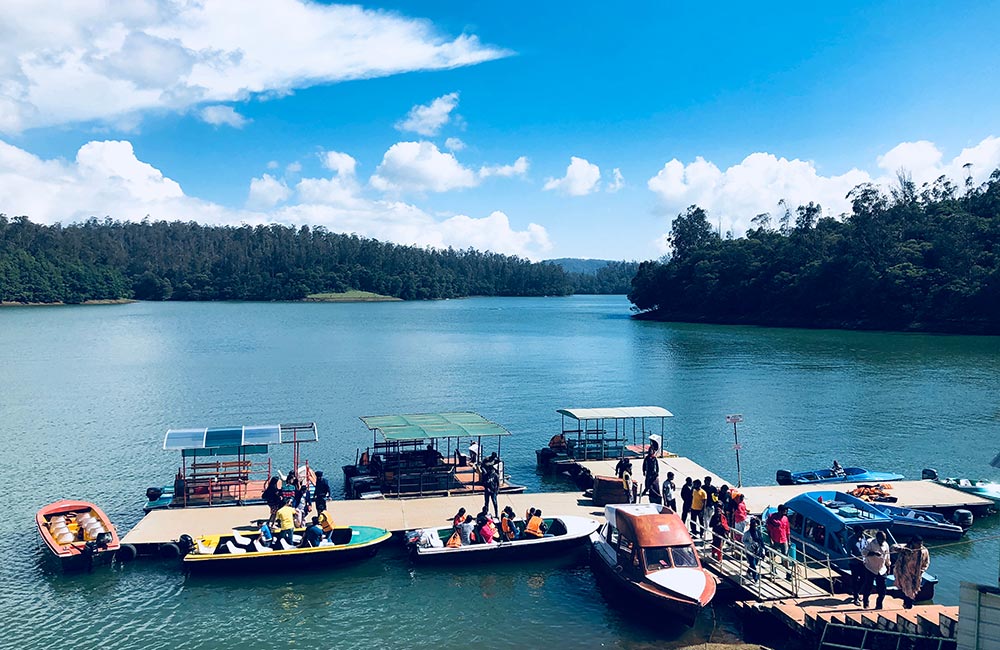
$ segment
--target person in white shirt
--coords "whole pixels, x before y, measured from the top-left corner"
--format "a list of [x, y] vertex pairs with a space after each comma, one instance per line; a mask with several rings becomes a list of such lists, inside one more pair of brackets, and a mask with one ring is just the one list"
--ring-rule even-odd
[[863, 605], [866, 610], [869, 606], [869, 600], [873, 584], [877, 589], [877, 598], [875, 608], [881, 610], [886, 593], [886, 578], [890, 564], [890, 553], [884, 532], [878, 531], [875, 538], [865, 546], [863, 557], [864, 566], [867, 571], [863, 592]]

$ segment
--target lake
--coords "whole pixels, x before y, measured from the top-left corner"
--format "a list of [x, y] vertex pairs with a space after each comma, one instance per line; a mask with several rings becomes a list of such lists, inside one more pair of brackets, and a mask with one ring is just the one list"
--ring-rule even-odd
[[[149, 560], [64, 578], [45, 557], [32, 520], [39, 506], [67, 496], [100, 503], [124, 533], [139, 520], [146, 487], [169, 483], [179, 459], [160, 448], [167, 427], [317, 421], [321, 442], [302, 448], [311, 465], [327, 471], [335, 490], [340, 490], [340, 467], [372, 440], [358, 416], [448, 410], [474, 410], [504, 425], [514, 434], [503, 446], [508, 472], [532, 490], [569, 488], [557, 480], [536, 474], [534, 453], [560, 426], [558, 407], [663, 405], [676, 415], [668, 424], [664, 445], [734, 482], [736, 475], [728, 413], [741, 413], [742, 469], [745, 484], [772, 484], [776, 470], [826, 467], [834, 460], [919, 477], [922, 467], [936, 467], [943, 476], [998, 477], [987, 463], [1000, 449], [1000, 338], [732, 327], [633, 321], [624, 296], [562, 298], [484, 298], [431, 302], [333, 304], [273, 303], [143, 303], [109, 306], [0, 309], [0, 442], [4, 450], [4, 515], [0, 520], [0, 637], [5, 647], [206, 648], [267, 644], [292, 647], [539, 646], [637, 648], [731, 639], [739, 624], [721, 604], [689, 632], [662, 626], [607, 602], [583, 560], [455, 570], [411, 566], [402, 551], [391, 548], [363, 566], [314, 574], [203, 578], [186, 577], [173, 565]], [[939, 602], [956, 604], [959, 580], [993, 581], [1000, 556], [1000, 517], [978, 521], [967, 543], [931, 550]]]

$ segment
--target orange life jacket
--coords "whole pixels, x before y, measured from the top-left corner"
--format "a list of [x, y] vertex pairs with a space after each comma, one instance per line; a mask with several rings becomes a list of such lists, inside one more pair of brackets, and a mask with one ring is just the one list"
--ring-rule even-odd
[[524, 532], [535, 537], [543, 537], [544, 535], [541, 529], [543, 522], [542, 518], [535, 516], [531, 518], [527, 524]]

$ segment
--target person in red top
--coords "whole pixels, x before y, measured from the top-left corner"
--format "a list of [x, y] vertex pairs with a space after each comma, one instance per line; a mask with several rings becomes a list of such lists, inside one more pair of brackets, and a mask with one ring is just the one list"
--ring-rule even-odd
[[[788, 507], [784, 504], [780, 504], [776, 511], [768, 516], [766, 523], [766, 527], [772, 547], [785, 556], [789, 556], [790, 544], [790, 524], [787, 515]], [[788, 579], [792, 578], [790, 570], [787, 574]]]

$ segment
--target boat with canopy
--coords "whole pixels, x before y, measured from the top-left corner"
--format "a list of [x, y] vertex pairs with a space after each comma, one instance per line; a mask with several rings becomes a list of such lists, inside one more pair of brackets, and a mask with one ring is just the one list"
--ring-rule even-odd
[[307, 461], [300, 463], [300, 444], [318, 441], [317, 425], [312, 422], [306, 423], [169, 429], [164, 437], [163, 450], [181, 452], [181, 461], [172, 486], [152, 487], [146, 490], [147, 503], [143, 509], [148, 512], [154, 509], [256, 503], [261, 502], [261, 495], [268, 480], [275, 475], [284, 477], [273, 464], [269, 452], [273, 445], [292, 445], [292, 463], [302, 483], [312, 486], [315, 482], [315, 475], [309, 467]]
[[[349, 498], [415, 497], [482, 493], [482, 468], [487, 456], [486, 445], [494, 446], [495, 458], [500, 458], [502, 440], [512, 434], [506, 428], [474, 412], [442, 412], [404, 415], [365, 416], [360, 418], [373, 434], [372, 447], [357, 451], [355, 463], [343, 466], [346, 493]], [[500, 478], [499, 493], [521, 492], [526, 488], [510, 483], [503, 469], [503, 461], [497, 461]]]
[[536, 450], [536, 458], [539, 467], [546, 468], [563, 464], [572, 464], [577, 461], [617, 459], [623, 457], [640, 457], [645, 453], [647, 440], [653, 435], [660, 445], [665, 433], [665, 421], [674, 415], [665, 408], [657, 406], [632, 406], [626, 407], [592, 408], [568, 408], [556, 409], [562, 419], [561, 431], [552, 437], [546, 447]]

